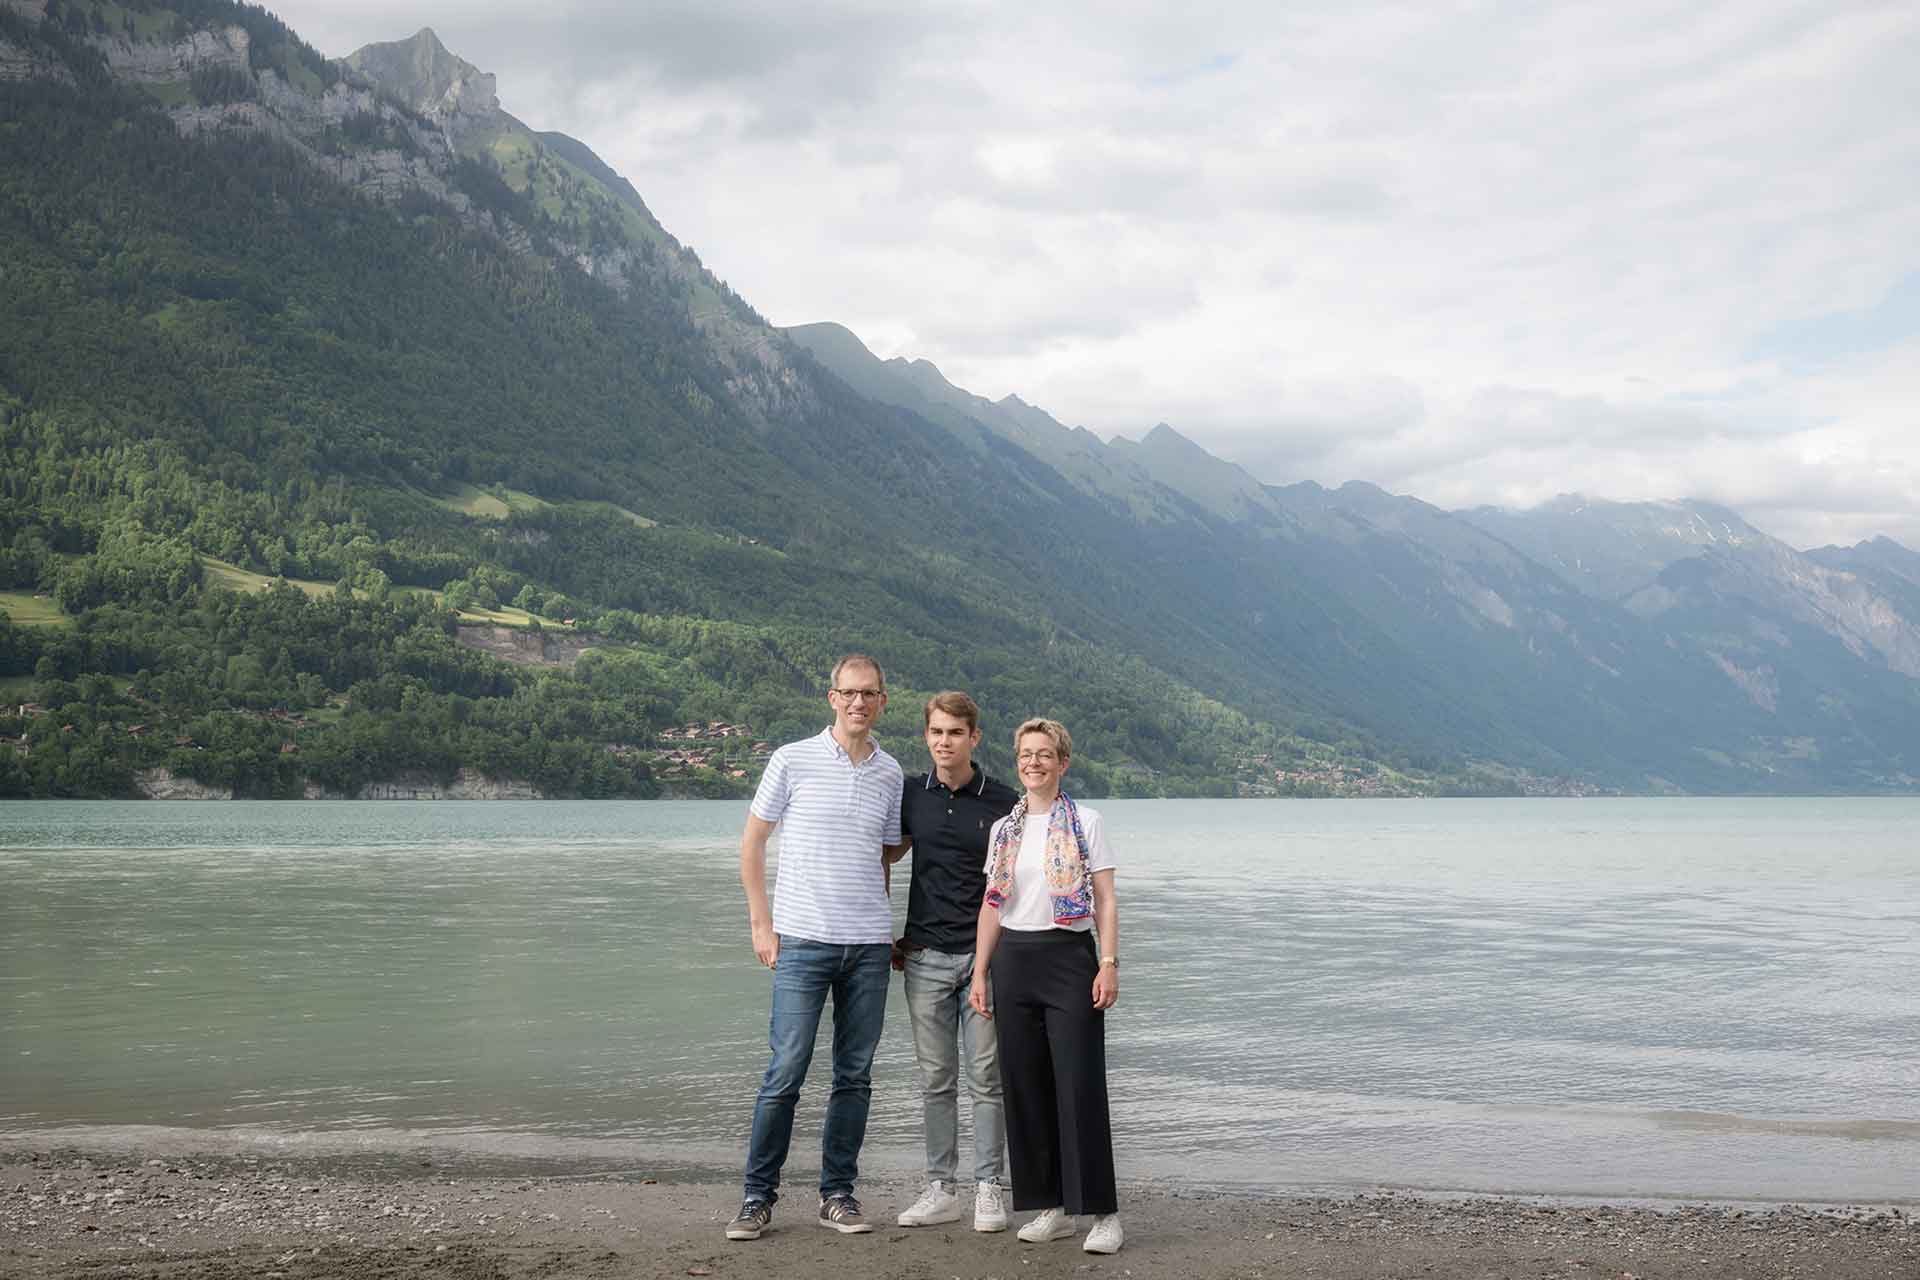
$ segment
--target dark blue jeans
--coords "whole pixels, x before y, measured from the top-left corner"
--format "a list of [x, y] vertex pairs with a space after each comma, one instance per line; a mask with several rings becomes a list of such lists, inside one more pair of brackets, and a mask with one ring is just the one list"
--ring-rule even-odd
[[841, 945], [820, 943], [782, 935], [774, 974], [769, 1036], [771, 1059], [756, 1100], [744, 1184], [744, 1198], [774, 1202], [791, 1139], [795, 1106], [812, 1057], [821, 1015], [829, 992], [833, 998], [832, 1084], [823, 1125], [820, 1190], [823, 1197], [852, 1192], [869, 1114], [872, 1060], [882, 1031], [890, 971], [888, 943]]

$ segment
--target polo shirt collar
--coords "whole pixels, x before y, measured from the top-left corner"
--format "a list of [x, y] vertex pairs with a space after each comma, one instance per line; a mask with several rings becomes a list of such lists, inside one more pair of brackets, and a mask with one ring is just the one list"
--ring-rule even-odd
[[[983, 796], [987, 778], [986, 771], [976, 763], [973, 767], [974, 776], [971, 784], [961, 789], [961, 793], [970, 793], [976, 796]], [[922, 789], [931, 790], [937, 779], [937, 770], [929, 768]]]
[[832, 732], [832, 725], [822, 730], [819, 737], [824, 743], [826, 748], [835, 759], [846, 762], [853, 767], [860, 767], [874, 759], [880, 750], [878, 744], [869, 739], [870, 750], [868, 757], [863, 761], [856, 763]]

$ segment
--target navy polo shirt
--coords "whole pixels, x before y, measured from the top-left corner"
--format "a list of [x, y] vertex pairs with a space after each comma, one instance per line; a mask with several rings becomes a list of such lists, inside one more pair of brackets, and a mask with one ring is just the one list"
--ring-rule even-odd
[[956, 791], [947, 787], [932, 770], [921, 779], [907, 778], [902, 787], [901, 830], [912, 843], [912, 866], [905, 937], [909, 943], [953, 953], [971, 953], [975, 946], [978, 918], [986, 886], [984, 867], [992, 825], [1011, 811], [1018, 798], [1015, 790], [991, 778], [976, 764], [972, 777]]

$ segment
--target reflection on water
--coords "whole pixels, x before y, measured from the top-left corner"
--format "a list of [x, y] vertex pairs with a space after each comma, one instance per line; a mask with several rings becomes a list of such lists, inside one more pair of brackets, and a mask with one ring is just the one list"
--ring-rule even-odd
[[[1373, 1184], [1570, 1193], [1826, 1199], [1900, 1199], [1919, 1187], [1920, 868], [1908, 846], [1920, 805], [1906, 801], [1104, 802], [1122, 861], [1123, 1001], [1109, 1022], [1117, 1137], [1124, 1176], [1272, 1186]], [[765, 1049], [766, 979], [748, 948], [735, 862], [739, 803], [0, 804], [0, 1134], [88, 1125], [237, 1130], [301, 1142], [439, 1138], [485, 1149], [599, 1149], [729, 1164], [737, 1161]], [[896, 989], [877, 1069], [868, 1166], [905, 1172], [917, 1162], [919, 1118], [904, 1003]], [[820, 1089], [803, 1100], [802, 1134], [817, 1122]]]

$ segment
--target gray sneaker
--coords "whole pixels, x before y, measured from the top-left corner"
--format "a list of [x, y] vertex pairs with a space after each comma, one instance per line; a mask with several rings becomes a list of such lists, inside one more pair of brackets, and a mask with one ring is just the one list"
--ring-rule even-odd
[[817, 1221], [819, 1225], [847, 1234], [872, 1232], [873, 1228], [864, 1216], [860, 1204], [851, 1194], [843, 1193], [822, 1198]]
[[737, 1215], [726, 1227], [726, 1238], [732, 1240], [746, 1240], [757, 1239], [770, 1224], [772, 1206], [765, 1200], [747, 1198], [743, 1203]]

